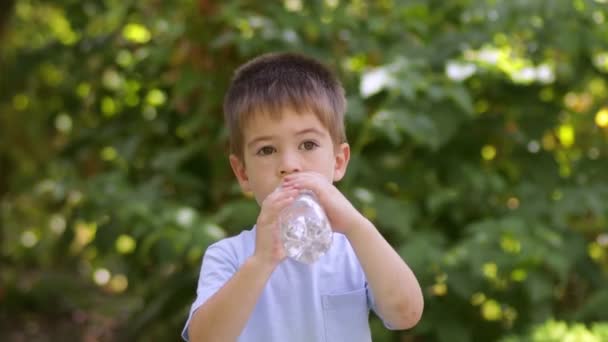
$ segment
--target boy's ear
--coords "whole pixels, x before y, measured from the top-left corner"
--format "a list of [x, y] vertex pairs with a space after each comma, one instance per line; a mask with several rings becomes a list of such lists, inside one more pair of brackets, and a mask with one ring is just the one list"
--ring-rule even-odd
[[235, 155], [230, 153], [229, 159], [231, 167], [238, 181], [243, 192], [251, 192], [248, 178], [244, 162]]
[[350, 147], [348, 143], [342, 143], [337, 147], [335, 157], [334, 182], [340, 181], [344, 177], [350, 158]]

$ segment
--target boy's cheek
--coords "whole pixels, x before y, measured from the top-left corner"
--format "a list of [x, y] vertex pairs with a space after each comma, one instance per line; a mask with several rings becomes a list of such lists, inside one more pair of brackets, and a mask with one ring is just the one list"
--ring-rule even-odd
[[270, 187], [261, 191], [258, 191], [255, 195], [257, 202], [261, 205], [267, 197], [275, 191], [278, 191], [278, 186], [276, 187]]

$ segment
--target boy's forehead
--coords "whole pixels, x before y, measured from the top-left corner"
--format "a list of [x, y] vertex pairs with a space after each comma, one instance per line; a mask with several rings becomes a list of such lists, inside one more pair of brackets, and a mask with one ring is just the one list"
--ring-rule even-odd
[[290, 133], [288, 132], [283, 132], [284, 129], [297, 130], [301, 129], [314, 128], [322, 132], [327, 132], [327, 129], [315, 114], [309, 111], [297, 112], [294, 110], [287, 108], [277, 112], [261, 112], [251, 113], [243, 123], [243, 134], [245, 138], [251, 138], [257, 135], [261, 135], [269, 131], [278, 131], [275, 133]]

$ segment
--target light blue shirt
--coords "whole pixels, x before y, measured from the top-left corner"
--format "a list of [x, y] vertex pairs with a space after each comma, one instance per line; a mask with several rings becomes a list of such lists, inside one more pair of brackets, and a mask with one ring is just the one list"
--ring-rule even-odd
[[[332, 246], [316, 263], [309, 265], [287, 258], [274, 270], [237, 342], [338, 342], [342, 341], [355, 342], [371, 342], [371, 335], [368, 321], [369, 309], [374, 309], [374, 300], [359, 262], [347, 238], [343, 234], [334, 233]], [[198, 283], [196, 298], [181, 336], [187, 341], [188, 337], [187, 329], [194, 312], [221, 288], [255, 251], [255, 227], [236, 236], [222, 240], [210, 246], [204, 256]]]

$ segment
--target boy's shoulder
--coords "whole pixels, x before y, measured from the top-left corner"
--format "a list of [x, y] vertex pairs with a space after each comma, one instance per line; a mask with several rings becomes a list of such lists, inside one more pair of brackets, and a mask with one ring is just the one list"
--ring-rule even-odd
[[216, 255], [222, 258], [230, 258], [237, 266], [243, 263], [247, 258], [253, 254], [255, 247], [255, 226], [250, 229], [243, 230], [237, 235], [226, 237], [209, 245], [205, 253], [207, 255]]

